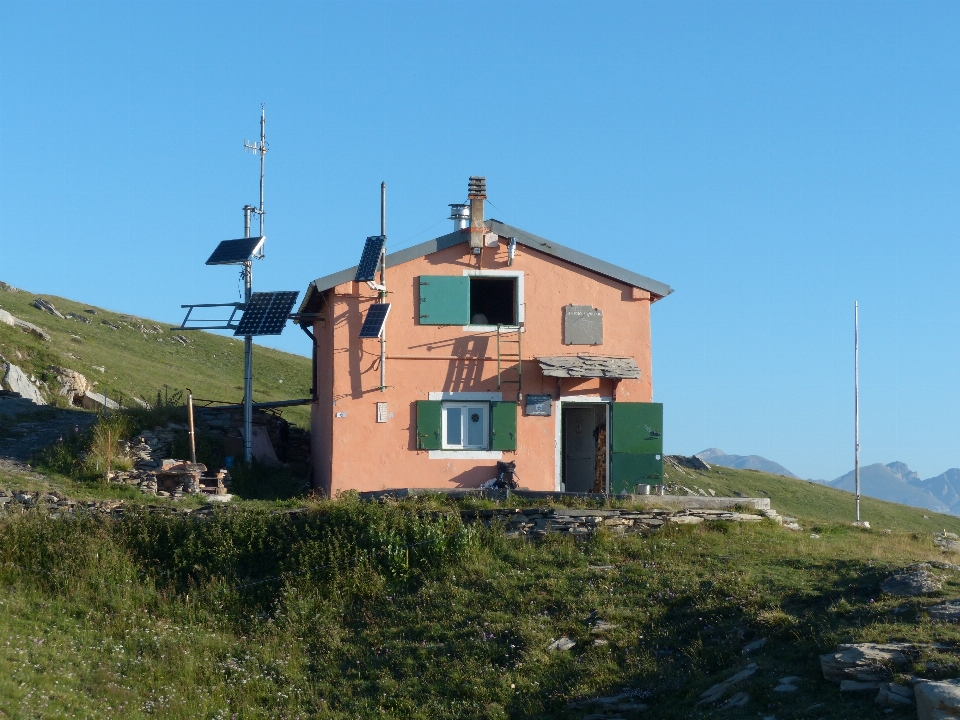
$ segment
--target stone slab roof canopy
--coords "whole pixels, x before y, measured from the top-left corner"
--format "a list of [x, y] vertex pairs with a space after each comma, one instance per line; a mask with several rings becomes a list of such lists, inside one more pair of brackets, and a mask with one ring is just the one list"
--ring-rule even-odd
[[613, 356], [601, 356], [585, 354], [580, 354], [569, 356], [546, 356], [536, 358], [540, 366], [544, 376], [564, 378], [597, 378], [640, 379], [640, 371], [636, 362], [632, 357]]
[[[673, 289], [668, 285], [592, 256], [586, 254], [494, 219], [489, 219], [483, 223], [487, 230], [504, 238], [515, 238], [518, 244], [557, 258], [566, 262], [649, 292], [654, 301], [672, 293]], [[466, 231], [456, 230], [451, 233], [387, 255], [386, 260], [387, 267], [396, 266], [469, 241], [470, 233]], [[354, 279], [358, 267], [354, 266], [317, 279], [310, 283], [298, 313], [306, 316], [297, 322], [309, 324], [306, 314], [316, 312], [319, 300], [317, 294]]]

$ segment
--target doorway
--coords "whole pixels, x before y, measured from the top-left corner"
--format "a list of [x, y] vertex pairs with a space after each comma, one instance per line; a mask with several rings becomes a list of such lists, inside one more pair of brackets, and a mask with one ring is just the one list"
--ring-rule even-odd
[[604, 403], [577, 404], [564, 402], [561, 406], [561, 437], [562, 481], [564, 490], [568, 492], [591, 492], [604, 493], [608, 491], [607, 474], [607, 458], [608, 448], [607, 425], [608, 405]]

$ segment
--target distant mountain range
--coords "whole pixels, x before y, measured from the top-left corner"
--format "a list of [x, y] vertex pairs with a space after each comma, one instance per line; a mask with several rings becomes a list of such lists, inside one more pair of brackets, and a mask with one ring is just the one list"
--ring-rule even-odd
[[[903, 462], [897, 461], [885, 465], [878, 463], [860, 468], [861, 495], [915, 507], [925, 508], [935, 512], [952, 514], [960, 516], [960, 468], [952, 468], [935, 477], [923, 479]], [[756, 455], [743, 456], [727, 454], [716, 448], [710, 448], [695, 455], [710, 464], [739, 469], [751, 469], [796, 478], [794, 474], [778, 463]], [[817, 481], [823, 484], [851, 492], [855, 491], [854, 470], [832, 481]]]
[[738, 455], [729, 455], [716, 448], [710, 448], [696, 454], [702, 461], [712, 464], [738, 469], [750, 469], [793, 478], [798, 477], [780, 464], [757, 455], [742, 456]]

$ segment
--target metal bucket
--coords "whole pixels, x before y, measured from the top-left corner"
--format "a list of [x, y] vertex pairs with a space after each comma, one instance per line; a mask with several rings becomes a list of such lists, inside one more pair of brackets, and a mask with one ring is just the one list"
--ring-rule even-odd
[[651, 491], [651, 485], [647, 484], [638, 484], [636, 491], [637, 495], [650, 495]]

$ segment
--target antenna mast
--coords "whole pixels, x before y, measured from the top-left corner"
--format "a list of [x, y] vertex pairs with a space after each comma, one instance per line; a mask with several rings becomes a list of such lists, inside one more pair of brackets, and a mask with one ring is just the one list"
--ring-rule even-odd
[[856, 521], [860, 523], [860, 479], [859, 456], [860, 445], [859, 442], [859, 362], [858, 339], [858, 304], [855, 300], [855, 483], [856, 505]]
[[259, 156], [260, 160], [260, 186], [259, 207], [252, 210], [259, 216], [259, 236], [264, 236], [264, 180], [265, 156], [269, 149], [266, 141], [265, 128], [265, 105], [262, 103], [260, 124], [261, 132], [259, 142], [249, 142], [244, 139], [244, 148]]
[[[253, 340], [251, 335], [244, 335], [244, 398], [243, 402], [244, 424], [244, 460], [248, 465], [252, 460], [252, 414], [253, 410], [252, 395], [253, 367]], [[264, 165], [265, 155], [268, 150], [265, 133], [265, 105], [262, 104], [260, 125], [261, 133], [259, 142], [250, 143], [244, 140], [244, 148], [260, 156], [260, 195], [258, 208], [244, 207], [244, 225], [245, 237], [249, 237], [250, 229], [250, 212], [257, 213], [259, 220], [259, 236], [264, 237]], [[252, 258], [245, 261], [243, 272], [245, 288], [244, 305], [250, 303], [252, 294]]]

